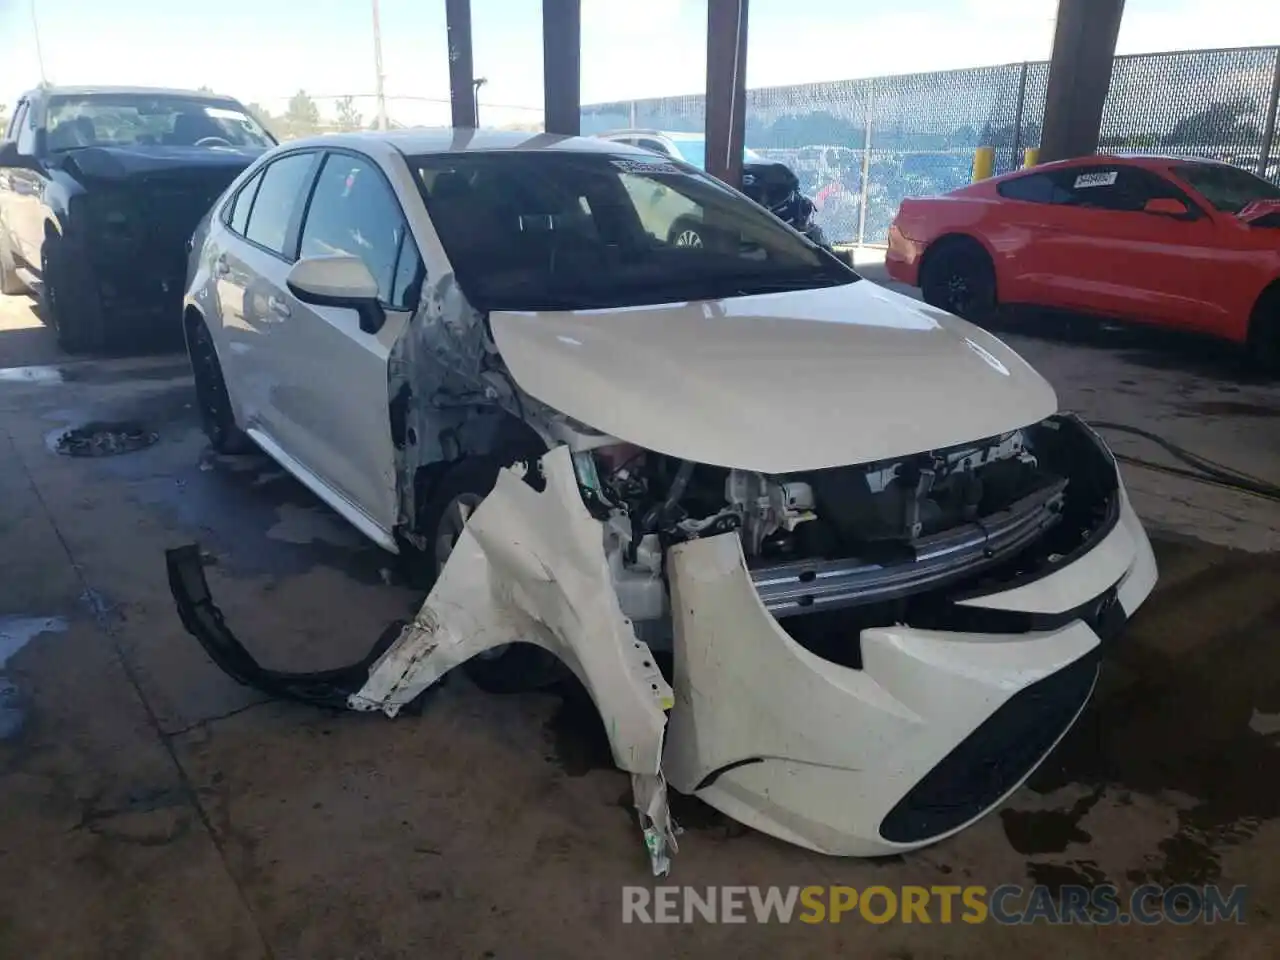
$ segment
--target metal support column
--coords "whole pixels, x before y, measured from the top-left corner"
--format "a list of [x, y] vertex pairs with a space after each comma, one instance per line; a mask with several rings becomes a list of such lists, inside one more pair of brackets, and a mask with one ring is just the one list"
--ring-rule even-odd
[[466, 0], [446, 0], [446, 15], [450, 84], [452, 124], [454, 128], [473, 128], [477, 126], [477, 117], [472, 55], [470, 1]]
[[1047, 87], [1045, 112], [1039, 159], [1043, 162], [1092, 154], [1097, 150], [1103, 110], [1109, 88], [1116, 43], [1125, 0], [1059, 0], [1057, 19]]
[[746, 102], [745, 77], [747, 38], [748, 0], [707, 0], [707, 62], [705, 132], [705, 165], [708, 172], [734, 187], [741, 187]]
[[580, 0], [542, 0], [543, 26], [544, 128], [548, 134], [578, 135], [580, 131], [580, 55], [581, 41], [580, 18]]
[[1280, 47], [1275, 50], [1276, 59], [1262, 135], [1259, 157], [1256, 168], [1256, 172], [1259, 176], [1266, 177], [1269, 171], [1270, 156], [1274, 143], [1277, 119], [1277, 111], [1280, 106]]
[[1012, 135], [1012, 154], [1009, 170], [1017, 170], [1022, 166], [1021, 147], [1023, 142], [1021, 138], [1027, 81], [1028, 69], [1028, 63], [1024, 61], [1021, 66], [1018, 96]]

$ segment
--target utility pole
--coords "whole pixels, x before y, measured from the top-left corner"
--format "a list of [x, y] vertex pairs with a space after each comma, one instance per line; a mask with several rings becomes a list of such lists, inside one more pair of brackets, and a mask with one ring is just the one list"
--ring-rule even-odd
[[447, 36], [450, 81], [451, 123], [455, 129], [474, 129], [477, 121], [472, 53], [471, 32], [470, 0], [445, 0]]
[[388, 123], [384, 85], [379, 8], [379, 0], [372, 0], [372, 8], [375, 64], [376, 77], [375, 84], [377, 107], [377, 117], [378, 129], [384, 131], [388, 130]]
[[39, 28], [36, 10], [35, 0], [30, 0], [29, 6], [35, 44], [35, 50], [37, 58], [41, 87], [47, 85], [47, 80], [41, 46]]
[[479, 77], [472, 80], [475, 120], [474, 127], [478, 129], [480, 125], [479, 122], [479, 104], [478, 97], [479, 89], [488, 82], [486, 77]]

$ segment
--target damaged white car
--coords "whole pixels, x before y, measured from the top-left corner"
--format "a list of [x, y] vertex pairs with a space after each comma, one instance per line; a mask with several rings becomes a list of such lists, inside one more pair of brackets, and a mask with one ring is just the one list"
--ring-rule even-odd
[[[1069, 728], [1091, 695], [1101, 652], [1155, 585], [1155, 560], [1105, 444], [1077, 418], [1059, 412], [1051, 386], [997, 339], [959, 319], [875, 286], [725, 185], [683, 164], [602, 140], [456, 131], [413, 131], [296, 141], [267, 154], [228, 189], [194, 237], [184, 321], [202, 415], [213, 446], [225, 452], [250, 439], [382, 547], [425, 562], [435, 582], [417, 618], [349, 668], [316, 675], [264, 671], [232, 636], [208, 593], [195, 546], [169, 552], [170, 580], [184, 623], [229, 674], [281, 696], [395, 714], [456, 665], [493, 691], [536, 687], [566, 668], [582, 682], [600, 710], [617, 766], [630, 773], [655, 870], [664, 872], [676, 837], [665, 803], [667, 783], [764, 832], [830, 855], [880, 855], [918, 848], [964, 828], [1017, 788]], [[702, 246], [669, 244], [670, 223], [691, 215], [701, 222]]]

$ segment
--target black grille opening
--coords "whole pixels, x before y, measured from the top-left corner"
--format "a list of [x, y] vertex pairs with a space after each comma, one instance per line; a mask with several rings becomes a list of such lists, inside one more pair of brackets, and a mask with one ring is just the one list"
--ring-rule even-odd
[[962, 826], [988, 809], [1035, 767], [1059, 736], [1068, 728], [1090, 695], [1098, 674], [1099, 658], [1097, 649], [1014, 695], [932, 769], [889, 812], [880, 825], [880, 835], [889, 842], [912, 843], [933, 838]]

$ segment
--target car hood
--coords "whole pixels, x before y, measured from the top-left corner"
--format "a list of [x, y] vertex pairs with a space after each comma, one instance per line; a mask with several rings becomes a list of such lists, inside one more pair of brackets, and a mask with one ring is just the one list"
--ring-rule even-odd
[[797, 472], [888, 459], [985, 438], [1037, 422], [1055, 412], [1058, 404], [1052, 387], [1010, 348], [972, 324], [865, 281], [835, 287], [677, 304], [584, 311], [492, 312], [490, 322], [495, 342], [515, 382], [531, 396], [581, 422], [625, 441], [682, 459], [769, 473]]
[[246, 167], [265, 151], [259, 149], [178, 147], [180, 146], [139, 146], [87, 147], [67, 152], [62, 166], [80, 177], [103, 180], [125, 180], [154, 174], [190, 170], [229, 173], [233, 175]]

